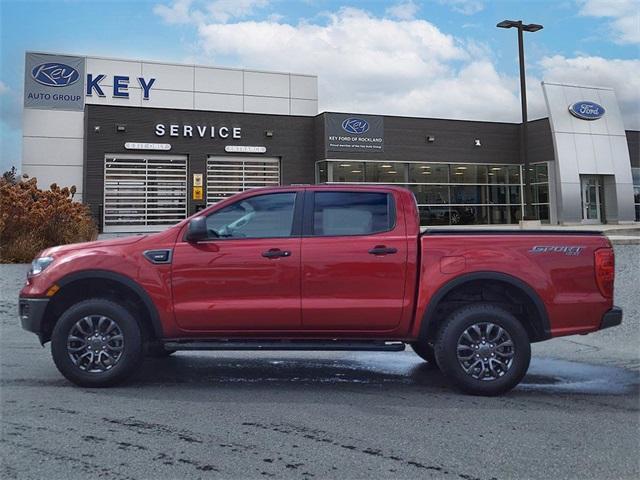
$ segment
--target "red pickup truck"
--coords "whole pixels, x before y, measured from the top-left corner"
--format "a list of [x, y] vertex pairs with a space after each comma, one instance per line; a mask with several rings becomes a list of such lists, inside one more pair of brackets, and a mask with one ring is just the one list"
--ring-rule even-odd
[[54, 362], [64, 376], [81, 386], [106, 386], [116, 384], [132, 373], [144, 356], [166, 356], [177, 350], [340, 350], [401, 351], [408, 343], [419, 356], [439, 368], [453, 385], [466, 392], [488, 396], [505, 392], [519, 383], [529, 367], [531, 343], [563, 335], [584, 334], [620, 324], [623, 311], [613, 306], [614, 256], [610, 242], [600, 233], [503, 230], [420, 230], [417, 204], [411, 192], [397, 186], [297, 186], [250, 190], [227, 199], [159, 233], [49, 248], [35, 258], [19, 300], [19, 312], [24, 329], [37, 333], [42, 344], [50, 340]]

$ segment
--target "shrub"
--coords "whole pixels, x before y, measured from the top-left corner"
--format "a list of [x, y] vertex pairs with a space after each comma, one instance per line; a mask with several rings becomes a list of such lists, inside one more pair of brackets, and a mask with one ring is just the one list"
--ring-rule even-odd
[[61, 188], [54, 183], [49, 190], [38, 189], [36, 178], [29, 178], [25, 175], [21, 181], [17, 181], [14, 168], [0, 177], [0, 263], [28, 263], [42, 250], [52, 246], [94, 240], [97, 235], [97, 228], [87, 206], [73, 200], [76, 190], [75, 186]]

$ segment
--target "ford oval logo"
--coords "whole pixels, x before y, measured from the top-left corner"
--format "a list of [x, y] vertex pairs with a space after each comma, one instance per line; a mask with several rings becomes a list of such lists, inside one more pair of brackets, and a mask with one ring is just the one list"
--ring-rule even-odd
[[569, 106], [569, 110], [572, 115], [578, 118], [586, 120], [595, 120], [600, 118], [605, 114], [605, 109], [600, 105], [594, 102], [580, 101], [573, 104]]
[[71, 85], [75, 83], [79, 80], [79, 72], [74, 68], [65, 64], [54, 62], [52, 63], [45, 63], [35, 66], [32, 70], [31, 75], [35, 81], [43, 85], [53, 87], [63, 87]]
[[355, 118], [348, 118], [342, 122], [342, 129], [347, 132], [353, 134], [360, 135], [358, 134], [363, 134], [369, 130], [369, 125], [367, 121], [363, 119]]

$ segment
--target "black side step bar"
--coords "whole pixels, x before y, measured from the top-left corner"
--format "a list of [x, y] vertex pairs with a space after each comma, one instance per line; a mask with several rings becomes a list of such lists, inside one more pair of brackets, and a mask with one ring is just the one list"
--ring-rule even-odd
[[176, 339], [164, 341], [163, 345], [166, 350], [185, 350], [198, 351], [213, 350], [242, 351], [251, 350], [274, 351], [284, 350], [293, 351], [381, 351], [396, 352], [405, 350], [405, 343], [398, 341], [361, 341], [339, 340], [321, 341], [307, 340], [192, 340]]

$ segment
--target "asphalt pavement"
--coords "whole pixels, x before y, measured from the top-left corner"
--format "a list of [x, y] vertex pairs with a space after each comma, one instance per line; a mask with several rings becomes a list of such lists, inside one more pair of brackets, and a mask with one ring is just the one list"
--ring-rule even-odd
[[640, 477], [640, 357], [638, 350], [640, 245], [616, 247], [618, 270], [616, 300], [628, 313], [624, 327], [581, 337], [570, 337], [534, 345], [534, 356], [529, 373], [519, 388], [499, 398], [466, 397], [451, 390], [437, 370], [432, 369], [409, 350], [401, 353], [245, 352], [180, 352], [164, 360], [147, 360], [139, 373], [124, 386], [108, 389], [85, 389], [72, 386], [55, 370], [48, 347], [40, 347], [35, 336], [19, 329], [16, 296], [26, 273], [25, 265], [0, 265], [0, 345], [1, 479], [160, 479], [233, 478], [357, 479], [397, 478], [490, 479], [635, 479]]

